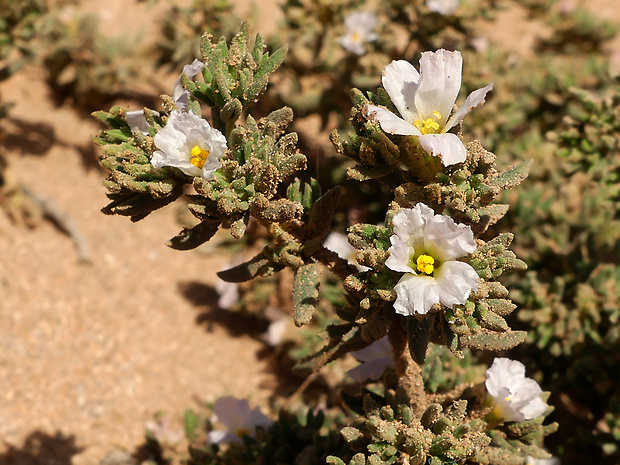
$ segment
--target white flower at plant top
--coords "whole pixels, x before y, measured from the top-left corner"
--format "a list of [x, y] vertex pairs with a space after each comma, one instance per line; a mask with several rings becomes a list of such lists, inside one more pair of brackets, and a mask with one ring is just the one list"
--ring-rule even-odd
[[374, 31], [377, 23], [376, 17], [370, 13], [366, 12], [353, 12], [346, 16], [345, 20], [346, 33], [340, 37], [339, 41], [343, 48], [349, 52], [360, 56], [366, 53], [365, 43], [377, 40], [377, 35]]
[[209, 443], [214, 444], [241, 442], [244, 435], [253, 437], [257, 427], [267, 428], [274, 422], [262, 413], [258, 407], [250, 409], [248, 401], [244, 399], [238, 399], [230, 396], [219, 398], [214, 405], [214, 412], [217, 420], [225, 426], [227, 430], [215, 430], [208, 433], [207, 436]]
[[373, 105], [366, 105], [366, 115], [378, 122], [384, 131], [394, 134], [417, 136], [419, 145], [431, 155], [440, 156], [444, 166], [465, 162], [467, 155], [466, 148], [457, 135], [449, 132], [452, 128], [459, 124], [470, 110], [484, 102], [486, 94], [493, 88], [493, 83], [472, 92], [460, 108], [451, 115], [453, 107], [460, 90], [462, 74], [462, 55], [459, 51], [452, 52], [441, 49], [436, 52], [424, 52], [421, 57], [419, 74], [412, 64], [403, 60], [393, 61], [385, 68], [382, 79], [382, 84], [401, 116], [397, 115], [386, 109]]
[[427, 0], [426, 4], [430, 11], [438, 13], [442, 15], [450, 15], [454, 13], [459, 6], [460, 0]]
[[226, 138], [220, 131], [211, 127], [207, 121], [189, 112], [175, 110], [170, 114], [167, 124], [155, 135], [154, 142], [158, 149], [152, 156], [151, 163], [156, 169], [165, 166], [176, 167], [189, 176], [199, 176], [206, 180], [212, 179], [216, 170], [221, 167], [220, 159], [226, 151]]
[[553, 457], [545, 459], [538, 459], [534, 458], [531, 456], [527, 456], [526, 460], [525, 465], [560, 465], [560, 461], [558, 457]]
[[[178, 109], [183, 109], [187, 108], [189, 92], [183, 86], [181, 82], [181, 74], [175, 83], [173, 90], [173, 99], [177, 105]], [[205, 64], [196, 58], [193, 62], [184, 66], [183, 71], [187, 77], [191, 79], [201, 72], [204, 65]]]
[[539, 385], [533, 379], [525, 377], [525, 367], [522, 363], [505, 358], [496, 358], [491, 366], [486, 372], [486, 380], [485, 385], [489, 394], [489, 401], [493, 403], [494, 409], [490, 415], [496, 418], [506, 421], [514, 421], [521, 422], [535, 418], [543, 414], [547, 408], [547, 404], [540, 397], [542, 391]]
[[359, 366], [348, 371], [347, 374], [357, 382], [362, 382], [368, 379], [374, 380], [379, 378], [384, 372], [387, 367], [395, 367], [391, 346], [388, 340], [387, 335], [363, 349], [351, 353], [356, 359], [362, 362]]
[[472, 290], [478, 289], [478, 275], [470, 265], [456, 260], [475, 251], [477, 247], [470, 226], [455, 223], [450, 217], [435, 214], [433, 210], [423, 203], [419, 203], [412, 209], [402, 209], [393, 218], [394, 235], [390, 238], [391, 246], [388, 250], [390, 255], [385, 264], [392, 270], [405, 273], [394, 288], [398, 296], [394, 305], [395, 312], [403, 315], [426, 314], [434, 304], [440, 302], [451, 309], [455, 304], [465, 304]]

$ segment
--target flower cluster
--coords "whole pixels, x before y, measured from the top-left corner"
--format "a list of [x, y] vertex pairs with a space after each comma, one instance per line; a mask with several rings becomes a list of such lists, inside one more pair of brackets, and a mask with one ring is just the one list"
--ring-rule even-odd
[[486, 372], [486, 387], [489, 394], [489, 400], [494, 408], [491, 414], [492, 417], [506, 421], [514, 421], [521, 422], [535, 418], [543, 414], [547, 408], [547, 404], [540, 397], [542, 390], [538, 384], [533, 379], [525, 377], [525, 367], [522, 363], [505, 358], [496, 358], [491, 366]]
[[457, 135], [449, 131], [459, 124], [470, 110], [484, 102], [486, 94], [493, 88], [493, 83], [472, 92], [461, 107], [451, 115], [454, 104], [460, 90], [462, 73], [462, 56], [459, 51], [452, 52], [441, 49], [436, 52], [423, 52], [420, 61], [420, 73], [409, 62], [402, 60], [394, 61], [385, 68], [382, 80], [383, 86], [401, 117], [384, 108], [374, 105], [367, 105], [365, 110], [368, 117], [378, 122], [384, 131], [394, 134], [415, 136], [423, 149], [431, 155], [440, 156], [444, 166], [465, 162], [468, 155], [463, 143]]
[[472, 290], [478, 289], [478, 275], [471, 265], [455, 260], [472, 253], [477, 249], [471, 228], [467, 225], [457, 224], [449, 217], [437, 214], [425, 204], [419, 203], [412, 209], [402, 209], [393, 217], [393, 227], [395, 234], [390, 238], [391, 246], [388, 250], [390, 254], [385, 265], [392, 270], [405, 273], [394, 289], [398, 295], [394, 306], [397, 313], [404, 315], [427, 314], [433, 305], [440, 302], [451, 309], [456, 304], [465, 304]]

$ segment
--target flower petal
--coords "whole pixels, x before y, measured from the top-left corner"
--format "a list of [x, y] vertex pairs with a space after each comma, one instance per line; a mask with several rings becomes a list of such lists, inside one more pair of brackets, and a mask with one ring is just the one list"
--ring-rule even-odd
[[457, 261], [448, 261], [441, 264], [436, 273], [435, 276], [439, 290], [439, 299], [441, 303], [450, 308], [457, 304], [464, 304], [467, 300], [472, 290], [478, 290], [478, 275], [474, 269], [469, 265], [465, 263]]
[[209, 444], [237, 443], [241, 443], [243, 441], [238, 436], [232, 433], [226, 431], [220, 430], [216, 430], [207, 433], [207, 440]]
[[477, 106], [483, 104], [487, 93], [493, 89], [493, 82], [485, 87], [476, 90], [470, 93], [463, 105], [455, 112], [445, 126], [444, 131], [448, 131], [463, 120], [467, 113]]
[[507, 386], [509, 387], [521, 383], [525, 376], [525, 366], [520, 362], [501, 357], [499, 358], [495, 358], [492, 365], [486, 372], [486, 378], [485, 385], [488, 391], [493, 397], [497, 397], [501, 388]]
[[214, 405], [214, 412], [220, 422], [231, 432], [236, 432], [240, 430], [250, 429], [251, 425], [250, 426], [251, 413], [248, 401], [244, 399], [239, 399], [229, 396], [218, 398]]
[[189, 78], [191, 79], [197, 75], [202, 69], [205, 64], [196, 58], [192, 63], [184, 66], [182, 73], [179, 77], [175, 83], [173, 90], [173, 100], [176, 102], [179, 109], [183, 109], [187, 107], [189, 93], [183, 86], [181, 82], [181, 77], [183, 73]]
[[255, 407], [251, 412], [250, 419], [250, 423], [249, 425], [250, 433], [253, 437], [256, 427], [262, 427], [266, 429], [273, 424], [272, 420], [264, 414], [262, 412], [259, 407]]
[[477, 246], [471, 229], [468, 225], [455, 223], [453, 219], [447, 216], [441, 215], [436, 215], [427, 222], [424, 231], [424, 238], [425, 250], [429, 251], [432, 256], [444, 262], [468, 255], [476, 250]]
[[412, 209], [401, 209], [394, 217], [392, 221], [395, 234], [405, 243], [412, 246], [417, 249], [424, 249], [424, 229], [427, 223], [432, 220], [435, 215], [434, 211], [429, 207], [423, 203], [419, 203]]
[[396, 60], [387, 65], [383, 72], [382, 83], [392, 102], [406, 121], [411, 122], [416, 119], [418, 112], [415, 106], [415, 97], [420, 75], [414, 66], [410, 63], [404, 60]]
[[433, 117], [433, 112], [439, 112], [441, 117], [438, 121], [441, 127], [444, 126], [451, 112], [461, 87], [462, 65], [462, 56], [459, 51], [452, 52], [441, 49], [436, 52], [423, 52], [420, 61], [420, 78], [414, 101], [417, 112], [418, 118], [422, 120]]
[[393, 358], [391, 346], [387, 336], [384, 337], [374, 342], [368, 346], [360, 350], [351, 352], [351, 355], [361, 362], [368, 362], [388, 358]]
[[404, 120], [393, 113], [383, 108], [373, 105], [367, 105], [365, 108], [365, 114], [367, 118], [378, 121], [381, 127], [384, 131], [392, 134], [409, 135], [421, 136], [422, 134], [419, 129]]
[[391, 235], [390, 240], [392, 245], [388, 248], [389, 256], [385, 263], [388, 268], [394, 271], [408, 273], [413, 273], [414, 271], [411, 267], [411, 258], [415, 252], [414, 248], [403, 241], [399, 235]]
[[139, 131], [146, 135], [150, 133], [150, 127], [147, 122], [144, 115], [144, 110], [138, 110], [136, 111], [127, 111], [125, 115], [125, 119], [129, 126], [132, 131]]
[[357, 382], [362, 382], [367, 379], [376, 380], [382, 375], [388, 366], [393, 366], [394, 362], [392, 358], [385, 358], [378, 359], [363, 363], [347, 372], [347, 374]]
[[426, 314], [434, 304], [439, 303], [439, 288], [435, 279], [429, 276], [424, 276], [407, 273], [400, 280], [394, 288], [397, 294], [397, 298], [394, 307], [396, 313], [408, 316], [415, 314]]
[[429, 134], [421, 136], [418, 140], [423, 149], [430, 154], [434, 156], [440, 156], [444, 166], [449, 166], [455, 164], [464, 162], [467, 158], [467, 152], [465, 147], [457, 135], [450, 133], [444, 133], [442, 134]]

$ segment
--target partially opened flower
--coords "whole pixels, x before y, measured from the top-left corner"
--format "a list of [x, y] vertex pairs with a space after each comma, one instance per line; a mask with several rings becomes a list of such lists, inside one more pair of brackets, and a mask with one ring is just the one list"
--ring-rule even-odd
[[[150, 127], [144, 115], [144, 110], [127, 111], [125, 117], [125, 118], [132, 131], [138, 131], [148, 135], [150, 131]], [[173, 99], [180, 110], [186, 109], [188, 102], [189, 93], [183, 86], [181, 82], [181, 76], [178, 77], [173, 89]], [[184, 66], [183, 71], [190, 79], [196, 76], [202, 69], [205, 64], [196, 58], [192, 63]], [[155, 114], [159, 115], [156, 111]]]
[[[173, 91], [173, 99], [177, 105], [178, 109], [186, 109], [188, 102], [189, 92], [183, 86], [181, 80], [181, 74], [175, 83]], [[196, 58], [192, 63], [184, 66], [183, 71], [187, 77], [191, 79], [197, 75], [202, 69], [205, 64]]]
[[125, 119], [129, 126], [132, 131], [138, 131], [146, 135], [150, 133], [150, 127], [144, 115], [144, 110], [138, 110], [134, 111], [127, 111], [125, 114]]
[[435, 214], [433, 210], [423, 203], [419, 203], [412, 209], [402, 209], [393, 218], [394, 235], [390, 237], [391, 245], [388, 251], [390, 255], [385, 264], [392, 270], [405, 273], [394, 288], [397, 294], [394, 310], [401, 315], [426, 314], [433, 305], [440, 302], [451, 309], [456, 304], [465, 304], [472, 290], [478, 289], [478, 274], [469, 264], [455, 260], [475, 251], [477, 247], [470, 226], [455, 223], [450, 217]]
[[217, 420], [225, 426], [227, 430], [215, 430], [208, 433], [207, 436], [209, 443], [214, 444], [241, 442], [244, 435], [254, 437], [257, 427], [267, 428], [274, 422], [262, 413], [258, 407], [250, 409], [248, 401], [244, 399], [239, 399], [229, 396], [220, 398], [214, 403], [214, 412]]
[[350, 352], [356, 359], [362, 362], [359, 366], [348, 371], [347, 374], [356, 381], [361, 382], [370, 379], [374, 380], [379, 378], [384, 372], [386, 368], [395, 366], [391, 346], [386, 335], [381, 339], [377, 340], [367, 347], [358, 351]]
[[156, 168], [167, 166], [176, 167], [189, 176], [200, 176], [206, 180], [212, 179], [216, 170], [221, 167], [220, 159], [226, 151], [226, 139], [220, 131], [211, 127], [207, 121], [189, 112], [176, 110], [171, 113], [166, 126], [155, 135], [154, 142], [159, 150], [155, 151], [151, 159], [151, 164]]
[[489, 394], [489, 400], [494, 407], [491, 416], [498, 419], [521, 422], [535, 418], [543, 414], [547, 408], [547, 404], [540, 398], [542, 391], [539, 385], [532, 379], [525, 377], [525, 367], [522, 363], [505, 358], [496, 358], [491, 366], [486, 372], [486, 380], [485, 385]]
[[356, 266], [361, 271], [367, 271], [371, 269], [369, 268], [358, 264], [355, 258], [356, 250], [348, 241], [347, 235], [333, 231], [328, 234], [324, 243], [325, 248], [335, 253], [340, 257], [346, 260], [350, 264]]
[[467, 152], [463, 143], [457, 135], [447, 132], [461, 122], [467, 113], [473, 108], [484, 102], [486, 94], [493, 88], [493, 83], [472, 92], [460, 108], [451, 115], [453, 107], [460, 89], [462, 73], [462, 57], [459, 51], [452, 52], [441, 49], [436, 52], [423, 52], [420, 61], [420, 74], [410, 62], [402, 60], [394, 61], [385, 68], [382, 80], [383, 86], [400, 114], [400, 117], [384, 108], [373, 105], [367, 105], [365, 110], [368, 117], [378, 121], [384, 131], [394, 134], [417, 136], [420, 146], [431, 155], [440, 156], [444, 167], [463, 162], [467, 159]]
[[442, 15], [450, 15], [454, 13], [459, 6], [460, 0], [427, 0], [426, 4], [430, 11], [438, 13]]
[[377, 21], [376, 17], [370, 13], [366, 12], [353, 12], [346, 16], [345, 21], [346, 31], [345, 35], [341, 36], [339, 41], [343, 48], [348, 51], [357, 55], [362, 55], [366, 52], [365, 43], [373, 41], [377, 39], [377, 35], [374, 31]]

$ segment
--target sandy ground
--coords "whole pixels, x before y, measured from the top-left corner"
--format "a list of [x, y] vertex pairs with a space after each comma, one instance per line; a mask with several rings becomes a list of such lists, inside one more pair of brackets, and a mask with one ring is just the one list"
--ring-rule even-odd
[[[97, 464], [111, 448], [131, 452], [143, 441], [145, 424], [158, 411], [170, 412], [177, 427], [185, 409], [196, 408], [223, 395], [247, 396], [253, 404], [264, 404], [271, 391], [260, 388], [272, 377], [258, 354], [265, 346], [247, 336], [233, 335], [223, 326], [199, 324], [206, 314], [217, 320], [216, 296], [211, 286], [227, 257], [199, 251], [176, 252], [163, 244], [180, 229], [172, 206], [135, 225], [126, 218], [105, 216], [98, 211], [106, 204], [105, 190], [100, 184], [106, 174], [96, 168], [96, 148], [90, 141], [100, 126], [91, 118], [64, 107], [53, 107], [41, 71], [33, 66], [0, 85], [3, 100], [14, 102], [5, 152], [16, 175], [38, 195], [52, 201], [74, 221], [88, 242], [92, 263], [80, 263], [72, 241], [47, 221], [32, 230], [16, 226], [0, 213], [0, 447], [0, 465]], [[115, 34], [137, 26], [136, 17], [148, 33], [155, 25], [145, 4], [132, 5], [135, 14], [127, 14], [125, 0], [107, 1], [105, 11], [98, 10], [99, 1], [81, 2], [85, 11], [100, 11], [102, 25]], [[167, 76], [170, 87], [176, 77]]]
[[[134, 225], [127, 218], [103, 216], [99, 211], [107, 202], [101, 182], [106, 174], [96, 169], [96, 149], [89, 140], [99, 127], [91, 118], [64, 107], [52, 107], [40, 69], [32, 68], [0, 84], [0, 94], [15, 105], [11, 112], [13, 133], [6, 142], [6, 154], [19, 178], [36, 193], [51, 200], [74, 220], [89, 244], [92, 263], [80, 264], [72, 241], [47, 221], [32, 230], [16, 226], [0, 213], [0, 450], [0, 465], [98, 464], [112, 448], [132, 453], [143, 440], [145, 423], [158, 411], [169, 412], [177, 426], [183, 411], [228, 394], [249, 398], [252, 403], [265, 405], [275, 378], [261, 355], [264, 345], [234, 329], [235, 319], [225, 316], [226, 325], [201, 325], [202, 318], [220, 320], [212, 287], [216, 272], [228, 258], [199, 250], [181, 253], [164, 247], [164, 242], [180, 230], [171, 206]], [[154, 12], [141, 3], [128, 13], [126, 0], [108, 0], [103, 12], [96, 0], [83, 0], [81, 9], [100, 13], [102, 24], [116, 34], [140, 26], [152, 33]], [[619, 10], [612, 0], [597, 0], [586, 4], [606, 18], [619, 18]], [[275, 26], [277, 9], [273, 7], [261, 10], [257, 23], [263, 31]], [[239, 2], [249, 12], [248, 2]], [[170, 86], [175, 76], [166, 76]], [[521, 45], [530, 43], [522, 36]]]

